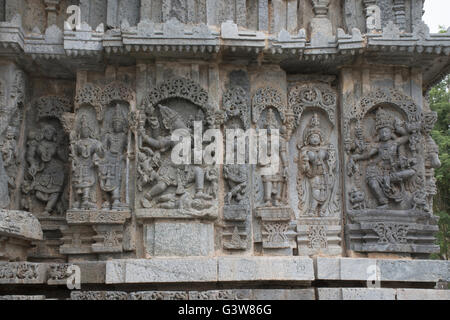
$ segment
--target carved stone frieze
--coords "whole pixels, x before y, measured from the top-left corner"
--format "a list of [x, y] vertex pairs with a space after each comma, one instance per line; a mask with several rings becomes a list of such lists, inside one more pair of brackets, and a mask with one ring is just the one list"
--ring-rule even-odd
[[[66, 218], [70, 227], [64, 231], [65, 237], [64, 252], [76, 253], [79, 247], [79, 254], [99, 252], [106, 253], [122, 252], [122, 242], [125, 222], [131, 217], [130, 210], [129, 191], [130, 168], [134, 146], [132, 144], [133, 112], [135, 112], [135, 92], [126, 84], [118, 81], [114, 81], [102, 86], [89, 83], [80, 88], [75, 99], [75, 115], [64, 114], [64, 129], [70, 130], [72, 169], [71, 208], [67, 211]], [[95, 235], [87, 243], [87, 247], [65, 241], [71, 236], [82, 235]]]
[[340, 169], [338, 149], [337, 114], [337, 94], [329, 85], [321, 82], [293, 83], [289, 92], [289, 104], [295, 115], [295, 128], [289, 143], [290, 151], [296, 153], [291, 162], [290, 174], [298, 178], [290, 182], [291, 203], [297, 218], [297, 239], [299, 252], [309, 254], [325, 253], [335, 255], [340, 254], [341, 207], [340, 194]]

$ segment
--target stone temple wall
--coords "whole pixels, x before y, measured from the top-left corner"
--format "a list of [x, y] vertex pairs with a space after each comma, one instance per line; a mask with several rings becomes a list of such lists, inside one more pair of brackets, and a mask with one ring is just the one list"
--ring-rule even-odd
[[[434, 170], [440, 166], [437, 146], [429, 134], [438, 118], [425, 101], [428, 89], [450, 71], [450, 31], [433, 35], [422, 21], [423, 0], [78, 0], [2, 0], [0, 8], [0, 299], [367, 299], [450, 298], [449, 291], [441, 290], [450, 279], [450, 263], [426, 259], [439, 250], [435, 237], [438, 219], [433, 213], [433, 197], [436, 193]], [[270, 139], [279, 133], [278, 170], [268, 172], [268, 163], [250, 163], [248, 150], [236, 156], [245, 160], [243, 164], [198, 161], [197, 147], [209, 150], [212, 131], [226, 136], [228, 129], [240, 130], [235, 143], [245, 142], [245, 132], [267, 130]], [[170, 157], [179, 147], [170, 137], [181, 130], [191, 139], [203, 135], [203, 143], [194, 141], [185, 154], [193, 156], [190, 164], [175, 164]], [[65, 284], [81, 277], [81, 290], [70, 291]], [[227, 152], [237, 148], [214, 136]]]

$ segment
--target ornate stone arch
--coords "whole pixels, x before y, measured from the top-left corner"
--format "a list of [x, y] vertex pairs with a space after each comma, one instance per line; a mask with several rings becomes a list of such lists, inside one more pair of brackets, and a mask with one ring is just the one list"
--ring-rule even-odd
[[71, 111], [72, 107], [72, 103], [70, 98], [62, 96], [55, 96], [46, 96], [38, 98], [34, 101], [34, 105], [36, 109], [37, 120], [44, 118], [55, 118], [62, 122], [63, 114]]
[[135, 100], [135, 93], [133, 89], [126, 84], [122, 82], [118, 81], [113, 81], [104, 87], [100, 92], [98, 98], [99, 102], [103, 108], [105, 107], [113, 101], [123, 101], [130, 102]]
[[103, 116], [103, 107], [101, 103], [100, 104], [100, 99], [101, 89], [97, 86], [91, 83], [86, 83], [84, 87], [77, 91], [75, 99], [74, 106], [75, 112], [84, 105], [89, 105], [94, 108], [96, 112], [97, 120], [101, 120]]
[[283, 100], [281, 93], [277, 89], [270, 87], [264, 87], [258, 89], [253, 96], [252, 101], [252, 119], [253, 123], [257, 123], [264, 109], [271, 107], [277, 109], [280, 115], [282, 121], [285, 125], [289, 114], [289, 110]]
[[337, 102], [337, 94], [330, 86], [322, 83], [305, 83], [296, 85], [290, 89], [288, 100], [290, 109], [293, 111], [295, 119], [295, 125], [298, 126], [302, 115], [305, 109], [308, 108], [317, 107], [325, 111], [332, 125], [335, 127]]
[[243, 88], [239, 86], [234, 86], [229, 89], [223, 94], [222, 103], [226, 113], [227, 118], [230, 119], [234, 117], [239, 117], [243, 124], [245, 128], [250, 128], [250, 119], [247, 94]]
[[405, 114], [409, 122], [421, 121], [422, 116], [422, 112], [412, 98], [395, 89], [383, 89], [379, 88], [371, 92], [354, 105], [350, 110], [347, 118], [350, 119], [362, 120], [371, 109], [377, 105], [385, 103], [388, 104], [392, 104], [400, 108]]
[[184, 78], [174, 78], [165, 81], [152, 89], [148, 92], [139, 108], [144, 109], [147, 107], [153, 107], [162, 101], [171, 98], [179, 98], [187, 100], [191, 102], [202, 109], [206, 114], [210, 114], [212, 111], [208, 101], [208, 93], [198, 84], [192, 80]]

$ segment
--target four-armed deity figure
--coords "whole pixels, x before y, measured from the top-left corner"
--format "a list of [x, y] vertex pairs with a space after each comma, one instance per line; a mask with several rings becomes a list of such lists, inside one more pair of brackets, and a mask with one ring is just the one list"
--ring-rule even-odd
[[[195, 182], [195, 199], [209, 200], [213, 198], [209, 195], [204, 193], [204, 187], [205, 171], [199, 166], [191, 165], [182, 170], [168, 160], [162, 163], [153, 180], [157, 181], [145, 195], [146, 200], [150, 201], [159, 196], [171, 186], [176, 186], [178, 195], [184, 194], [183, 184], [190, 182]], [[159, 119], [153, 115], [153, 108], [148, 108], [147, 113], [148, 121], [150, 125], [150, 135], [147, 135], [142, 125], [140, 131], [141, 143], [141, 150], [150, 154], [157, 153], [162, 153], [172, 149], [176, 142], [171, 140], [171, 135], [174, 130], [181, 129], [185, 130], [189, 132], [188, 128], [183, 121], [180, 115], [175, 111], [163, 105], [158, 105], [161, 116], [163, 126], [170, 132], [170, 135], [164, 136], [162, 134]], [[166, 202], [166, 197], [161, 197], [160, 201]]]
[[92, 209], [96, 209], [96, 205], [92, 202], [90, 197], [91, 189], [95, 186], [96, 180], [96, 174], [95, 169], [99, 161], [99, 157], [103, 157], [104, 151], [101, 142], [96, 139], [94, 132], [85, 114], [81, 117], [78, 140], [72, 144], [72, 151], [73, 159], [72, 163], [73, 175], [73, 184], [75, 191], [75, 201], [73, 205], [73, 209], [82, 209], [87, 210]]
[[307, 211], [308, 215], [326, 215], [326, 203], [330, 200], [333, 184], [333, 177], [332, 172], [333, 168], [330, 168], [328, 161], [330, 157], [329, 146], [324, 145], [324, 139], [320, 127], [318, 115], [314, 114], [310, 121], [309, 125], [305, 129], [303, 133], [303, 145], [298, 146], [300, 150], [299, 165], [299, 169], [302, 174], [307, 180], [307, 186], [306, 199]]
[[[262, 175], [262, 179], [264, 187], [264, 202], [263, 206], [269, 207], [273, 205], [278, 206], [282, 205], [286, 200], [287, 181], [288, 173], [287, 168], [288, 170], [287, 143], [284, 136], [286, 133], [286, 127], [284, 126], [279, 127], [278, 121], [276, 120], [272, 109], [268, 109], [266, 117], [265, 128], [267, 131], [267, 148], [268, 156], [271, 157], [272, 130], [280, 128], [279, 135], [279, 147], [278, 151], [279, 155], [279, 167], [276, 174]], [[269, 169], [273, 165], [269, 163], [260, 167]]]
[[32, 178], [32, 183], [30, 189], [35, 191], [35, 198], [46, 203], [44, 214], [48, 214], [52, 212], [63, 190], [64, 180], [64, 169], [63, 158], [60, 154], [57, 139], [57, 131], [52, 125], [46, 124], [38, 134], [29, 143], [27, 155], [27, 160], [29, 164], [28, 172]]
[[117, 210], [127, 206], [121, 202], [122, 173], [125, 166], [124, 152], [125, 154], [127, 150], [127, 131], [125, 121], [125, 117], [120, 108], [120, 104], [117, 102], [112, 116], [111, 127], [111, 131], [104, 136], [103, 148], [105, 152], [105, 157], [100, 162], [99, 167], [100, 187], [106, 194], [110, 194], [111, 200], [111, 204], [106, 198], [103, 204], [103, 209], [110, 209]]
[[[366, 180], [369, 188], [375, 197], [378, 203], [378, 208], [387, 208], [390, 199], [399, 202], [403, 200], [403, 182], [415, 175], [416, 171], [413, 167], [416, 163], [416, 159], [408, 159], [400, 155], [399, 148], [409, 141], [409, 136], [405, 135], [405, 130], [400, 125], [401, 121], [395, 121], [392, 116], [381, 108], [376, 111], [376, 126], [378, 142], [368, 148], [367, 152], [350, 156], [349, 169], [352, 172], [355, 165], [355, 161], [364, 160], [371, 160], [366, 170]], [[401, 136], [394, 135], [394, 130]]]

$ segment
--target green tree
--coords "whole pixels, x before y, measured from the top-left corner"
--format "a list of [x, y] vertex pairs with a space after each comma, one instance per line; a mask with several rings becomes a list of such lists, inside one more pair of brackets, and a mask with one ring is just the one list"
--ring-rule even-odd
[[445, 79], [431, 89], [429, 95], [430, 108], [438, 114], [438, 120], [432, 132], [432, 136], [439, 147], [439, 156], [442, 164], [440, 168], [436, 169], [435, 173], [438, 192], [434, 199], [433, 209], [435, 214], [439, 216], [439, 231], [437, 235], [438, 242], [440, 246], [440, 254], [431, 256], [434, 258], [444, 259], [448, 260], [450, 255], [450, 177], [450, 75], [446, 75]]

